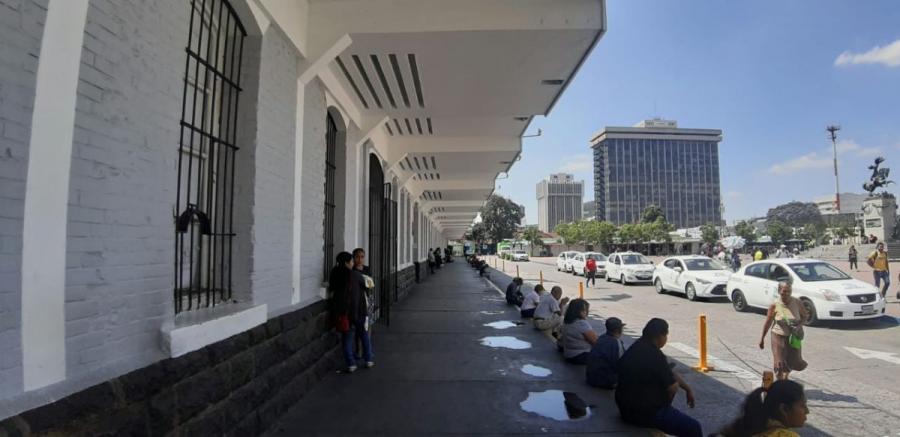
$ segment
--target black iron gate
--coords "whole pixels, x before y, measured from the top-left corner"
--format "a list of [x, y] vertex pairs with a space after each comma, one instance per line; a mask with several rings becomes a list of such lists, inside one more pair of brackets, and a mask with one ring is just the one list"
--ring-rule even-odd
[[385, 276], [388, 280], [384, 289], [388, 291], [385, 297], [389, 306], [391, 302], [398, 302], [398, 274], [397, 270], [398, 258], [398, 252], [397, 248], [398, 244], [397, 222], [398, 218], [398, 205], [397, 200], [393, 198], [393, 187], [391, 183], [384, 183], [385, 201], [385, 206], [384, 211], [386, 218], [384, 222], [384, 233], [387, 243], [384, 251], [386, 262]]

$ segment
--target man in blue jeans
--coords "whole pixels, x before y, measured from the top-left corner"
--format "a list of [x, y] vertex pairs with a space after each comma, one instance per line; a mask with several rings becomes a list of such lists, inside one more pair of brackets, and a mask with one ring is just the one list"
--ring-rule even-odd
[[672, 407], [671, 403], [680, 388], [685, 391], [689, 407], [694, 408], [694, 398], [692, 390], [678, 375], [674, 373], [661, 349], [667, 343], [668, 329], [667, 322], [657, 317], [649, 321], [643, 330], [642, 337], [629, 348], [618, 362], [618, 383], [615, 394], [616, 402], [624, 421], [638, 426], [655, 428], [667, 434], [679, 437], [703, 437], [702, 428], [698, 421]]

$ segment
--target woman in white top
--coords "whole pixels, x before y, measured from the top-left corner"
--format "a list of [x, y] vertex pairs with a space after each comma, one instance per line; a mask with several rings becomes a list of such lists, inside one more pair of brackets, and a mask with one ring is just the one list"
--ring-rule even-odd
[[569, 303], [565, 314], [561, 342], [565, 359], [571, 363], [583, 365], [587, 363], [587, 358], [593, 346], [597, 341], [599, 337], [586, 320], [589, 312], [589, 305], [587, 301], [583, 299], [574, 299]]
[[524, 299], [520, 307], [520, 313], [522, 318], [532, 318], [536, 308], [540, 302], [540, 294], [545, 291], [542, 285], [539, 284], [534, 286], [533, 290], [526, 291], [524, 295]]
[[775, 377], [779, 380], [788, 379], [790, 371], [802, 371], [807, 367], [807, 363], [802, 357], [803, 323], [807, 320], [808, 316], [800, 300], [791, 296], [792, 292], [791, 283], [782, 281], [778, 284], [779, 298], [769, 306], [759, 346], [760, 350], [765, 348], [765, 337], [771, 327], [771, 347], [773, 355]]

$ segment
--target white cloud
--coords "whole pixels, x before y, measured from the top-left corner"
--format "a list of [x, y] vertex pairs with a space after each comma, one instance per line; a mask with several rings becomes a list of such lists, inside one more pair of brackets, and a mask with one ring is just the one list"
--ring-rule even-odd
[[588, 154], [580, 154], [566, 157], [564, 162], [557, 171], [567, 173], [578, 173], [592, 170], [593, 166], [593, 162], [591, 156]]
[[789, 174], [798, 171], [812, 169], [827, 168], [832, 165], [832, 159], [814, 152], [807, 154], [787, 161], [783, 163], [775, 164], [770, 167], [768, 171], [773, 174], [780, 175]]
[[882, 64], [889, 67], [900, 67], [900, 39], [883, 47], [877, 46], [863, 53], [854, 53], [847, 51], [840, 54], [835, 60], [834, 65], [838, 66], [842, 66], [860, 64]]
[[[851, 139], [848, 140], [842, 140], [837, 143], [838, 154], [843, 155], [851, 152], [854, 156], [867, 158], [872, 157], [876, 157], [882, 154], [883, 152], [882, 148], [878, 147], [864, 147], [860, 145]], [[831, 148], [828, 148], [827, 153], [832, 153]]]

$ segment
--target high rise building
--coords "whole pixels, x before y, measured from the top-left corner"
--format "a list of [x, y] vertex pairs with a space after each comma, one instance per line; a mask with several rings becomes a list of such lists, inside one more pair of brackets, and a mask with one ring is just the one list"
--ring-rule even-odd
[[552, 232], [557, 224], [573, 222], [582, 218], [583, 181], [575, 181], [573, 175], [561, 173], [551, 175], [546, 179], [539, 182], [536, 188], [538, 204], [538, 228], [544, 232]]
[[615, 224], [634, 223], [640, 220], [643, 209], [654, 203], [662, 208], [669, 222], [680, 228], [694, 227], [709, 223], [720, 224], [722, 219], [718, 154], [718, 144], [722, 139], [722, 130], [677, 128], [677, 121], [654, 119], [642, 121], [633, 127], [606, 127], [591, 139], [594, 156], [594, 183], [597, 219], [609, 221]]
[[587, 220], [594, 220], [596, 216], [596, 205], [595, 201], [591, 200], [583, 203], [582, 212], [582, 219]]

